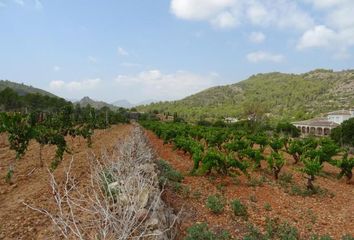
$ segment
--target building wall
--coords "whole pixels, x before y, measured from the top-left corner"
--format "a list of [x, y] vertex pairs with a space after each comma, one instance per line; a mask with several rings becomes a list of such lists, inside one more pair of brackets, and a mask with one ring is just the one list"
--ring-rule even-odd
[[332, 121], [336, 123], [340, 124], [347, 120], [351, 118], [353, 116], [347, 115], [328, 115], [327, 117], [329, 121]]

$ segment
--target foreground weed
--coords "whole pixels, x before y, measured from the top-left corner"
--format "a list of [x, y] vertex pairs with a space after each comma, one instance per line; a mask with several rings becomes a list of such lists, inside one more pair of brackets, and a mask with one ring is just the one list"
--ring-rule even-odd
[[260, 187], [264, 186], [265, 181], [266, 183], [266, 178], [263, 176], [262, 176], [258, 178], [251, 178], [249, 179], [247, 184], [249, 185], [247, 186], [256, 187]]
[[189, 228], [187, 230], [187, 236], [183, 239], [186, 240], [230, 240], [232, 239], [230, 233], [224, 230], [223, 230], [219, 233], [215, 233], [210, 230], [209, 229], [207, 224], [205, 223], [198, 223], [200, 224], [195, 224]]
[[238, 199], [236, 199], [231, 202], [231, 208], [235, 216], [240, 216], [246, 218], [248, 217], [247, 207]]
[[192, 197], [196, 199], [200, 199], [202, 195], [202, 193], [198, 190], [197, 190], [192, 193]]
[[272, 211], [272, 207], [271, 206], [267, 201], [264, 205], [264, 209], [267, 211]]
[[207, 208], [211, 210], [213, 213], [217, 214], [221, 213], [224, 209], [225, 203], [225, 201], [220, 195], [216, 194], [218, 195], [212, 195], [207, 198], [206, 203]]

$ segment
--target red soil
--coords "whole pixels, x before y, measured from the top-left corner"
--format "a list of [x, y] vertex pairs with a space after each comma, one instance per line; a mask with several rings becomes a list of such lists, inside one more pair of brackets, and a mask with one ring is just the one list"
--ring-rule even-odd
[[[247, 224], [251, 223], [264, 230], [267, 216], [272, 219], [277, 218], [298, 228], [302, 238], [307, 239], [313, 234], [329, 235], [338, 240], [342, 235], [349, 234], [354, 235], [354, 183], [346, 184], [344, 179], [339, 181], [334, 177], [339, 171], [328, 164], [324, 168], [325, 176], [316, 178], [315, 184], [329, 192], [324, 196], [316, 195], [304, 197], [287, 193], [284, 188], [280, 186], [266, 170], [257, 171], [252, 173], [252, 179], [259, 179], [262, 175], [266, 180], [262, 186], [250, 186], [246, 177], [241, 174], [237, 179], [227, 176], [191, 176], [187, 173], [193, 168], [193, 162], [189, 156], [181, 151], [174, 151], [172, 145], [165, 144], [150, 131], [145, 132], [160, 158], [165, 160], [184, 175], [183, 185], [191, 190], [189, 194], [176, 194], [171, 189], [167, 190], [163, 199], [177, 210], [183, 208], [185, 213], [182, 219], [180, 228], [181, 234], [180, 239], [185, 234], [188, 227], [197, 222], [205, 222], [215, 230], [222, 229], [228, 230], [235, 237], [241, 237], [247, 228]], [[234, 217], [230, 208], [227, 204], [224, 212], [218, 215], [212, 213], [206, 208], [205, 203], [207, 196], [217, 193], [222, 194], [228, 203], [235, 199], [240, 199], [248, 208], [249, 217], [247, 221], [239, 217]], [[286, 156], [288, 162], [281, 172], [292, 173], [295, 184], [305, 186], [306, 181], [301, 173], [297, 169], [301, 166], [294, 166], [291, 156]], [[272, 210], [266, 210], [264, 204], [269, 204]], [[266, 164], [262, 163], [262, 169], [266, 169]]]

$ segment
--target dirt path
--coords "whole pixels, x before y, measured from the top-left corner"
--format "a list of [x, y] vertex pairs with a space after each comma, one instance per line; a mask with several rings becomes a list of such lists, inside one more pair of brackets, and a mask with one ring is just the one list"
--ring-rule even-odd
[[[239, 237], [245, 232], [247, 224], [251, 223], [264, 230], [267, 218], [278, 218], [282, 221], [289, 223], [297, 228], [303, 239], [308, 239], [314, 234], [329, 235], [336, 239], [340, 239], [343, 234], [354, 234], [354, 184], [347, 185], [344, 180], [337, 180], [334, 176], [338, 171], [327, 164], [324, 169], [328, 176], [318, 178], [315, 184], [328, 191], [326, 196], [310, 196], [305, 197], [286, 193], [285, 189], [275, 182], [272, 177], [264, 171], [252, 173], [253, 184], [242, 175], [237, 178], [214, 176], [188, 176], [189, 171], [193, 168], [193, 163], [189, 156], [180, 151], [174, 151], [173, 146], [168, 144], [164, 145], [162, 140], [158, 139], [151, 131], [146, 131], [149, 140], [159, 156], [185, 175], [183, 182], [185, 188], [190, 190], [187, 194], [183, 192], [177, 195], [169, 190], [165, 196], [165, 201], [177, 209], [184, 207], [186, 213], [181, 225], [181, 236], [185, 234], [186, 228], [197, 222], [207, 222], [209, 226], [216, 230], [223, 229], [228, 231], [235, 237]], [[234, 218], [231, 209], [227, 205], [224, 212], [218, 215], [212, 214], [205, 206], [206, 198], [210, 195], [219, 193], [229, 202], [235, 199], [239, 199], [247, 206], [249, 217], [247, 222], [239, 217]], [[281, 172], [291, 173], [296, 184], [303, 185], [305, 180], [299, 171], [292, 164], [293, 160], [288, 157], [288, 163]]]
[[[14, 152], [8, 150], [8, 146], [5, 146], [3, 141], [0, 141], [0, 235], [0, 239], [59, 239], [53, 236], [53, 227], [51, 222], [47, 217], [27, 208], [22, 204], [25, 202], [35, 206], [43, 207], [49, 209], [53, 208], [52, 194], [49, 184], [49, 176], [47, 171], [47, 167], [40, 168], [38, 159], [39, 153], [39, 145], [33, 141], [30, 145], [29, 149], [24, 158], [19, 161], [16, 166], [14, 180], [15, 184], [9, 185], [4, 182], [4, 178], [7, 171], [8, 164], [14, 156]], [[96, 130], [93, 139], [93, 145], [91, 149], [87, 147], [84, 140], [78, 138], [73, 141], [68, 139], [69, 146], [73, 148], [73, 155], [67, 154], [65, 154], [63, 161], [55, 172], [56, 180], [62, 181], [65, 168], [70, 160], [72, 156], [74, 157], [72, 172], [74, 176], [80, 183], [80, 187], [85, 188], [85, 179], [88, 179], [89, 170], [89, 162], [86, 157], [88, 153], [100, 154], [102, 150], [107, 149], [109, 152], [117, 142], [122, 139], [131, 131], [131, 125], [118, 125], [105, 130]], [[49, 165], [55, 154], [55, 147], [45, 147], [43, 150], [43, 157], [45, 165]]]

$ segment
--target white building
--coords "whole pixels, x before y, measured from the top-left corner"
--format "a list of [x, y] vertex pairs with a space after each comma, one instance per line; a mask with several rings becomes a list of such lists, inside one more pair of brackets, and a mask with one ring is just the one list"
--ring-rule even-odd
[[345, 121], [353, 117], [354, 117], [354, 109], [350, 109], [352, 110], [342, 110], [331, 112], [327, 114], [327, 119], [330, 121], [334, 122], [338, 124], [340, 124]]
[[332, 129], [335, 128], [345, 121], [349, 119], [354, 117], [354, 109], [350, 109], [352, 110], [341, 110], [328, 113], [324, 116], [327, 116], [322, 118], [317, 118], [304, 121], [297, 122], [291, 123], [295, 126], [300, 130], [303, 135], [311, 134], [314, 135], [325, 136], [329, 135]]
[[226, 122], [224, 123], [234, 123], [238, 122], [238, 119], [236, 118], [230, 117], [226, 117], [224, 121]]

